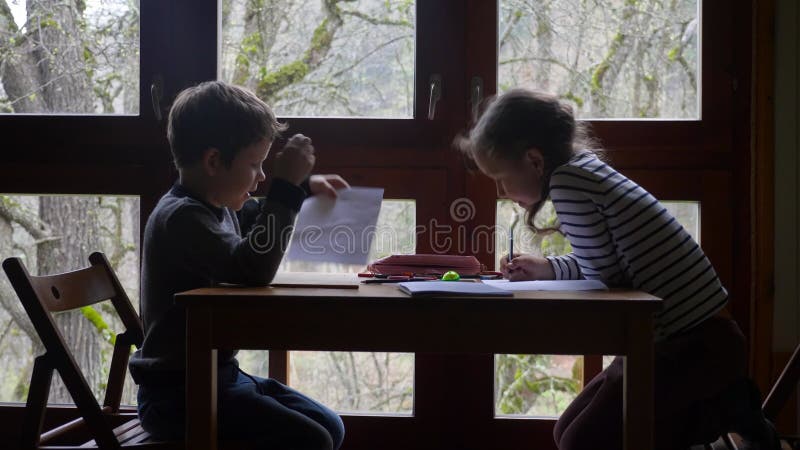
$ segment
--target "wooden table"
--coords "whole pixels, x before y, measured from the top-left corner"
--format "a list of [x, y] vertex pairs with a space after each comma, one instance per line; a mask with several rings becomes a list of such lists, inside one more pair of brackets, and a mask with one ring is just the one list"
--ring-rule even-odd
[[[596, 354], [625, 356], [624, 415], [624, 448], [639, 450], [653, 448], [653, 315], [661, 306], [661, 300], [642, 292], [623, 290], [571, 292], [516, 292], [513, 298], [440, 297], [432, 298], [412, 298], [390, 285], [364, 285], [357, 289], [287, 288], [264, 287], [256, 288], [226, 287], [199, 289], [177, 294], [176, 301], [187, 308], [187, 448], [195, 450], [216, 449], [217, 433], [216, 388], [217, 348], [456, 353], [562, 354]], [[298, 328], [295, 320], [272, 320], [265, 326], [265, 317], [302, 318], [303, 326]]]

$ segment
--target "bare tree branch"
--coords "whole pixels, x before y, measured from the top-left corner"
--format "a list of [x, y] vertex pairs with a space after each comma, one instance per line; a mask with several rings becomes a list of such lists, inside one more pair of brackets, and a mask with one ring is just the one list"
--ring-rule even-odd
[[39, 218], [38, 214], [29, 210], [16, 202], [9, 196], [0, 195], [0, 216], [10, 222], [16, 223], [23, 227], [35, 240], [40, 241], [49, 239], [53, 239], [53, 232], [50, 226]]
[[368, 15], [355, 10], [342, 10], [341, 14], [356, 17], [369, 23], [373, 25], [383, 25], [398, 26], [406, 28], [414, 29], [414, 24], [406, 20], [396, 20], [384, 18], [378, 18], [372, 17]]
[[338, 77], [356, 67], [365, 60], [380, 50], [398, 41], [409, 38], [413, 38], [413, 35], [404, 35], [398, 36], [383, 43], [377, 46], [372, 50], [362, 56], [350, 65], [332, 74], [331, 77]]

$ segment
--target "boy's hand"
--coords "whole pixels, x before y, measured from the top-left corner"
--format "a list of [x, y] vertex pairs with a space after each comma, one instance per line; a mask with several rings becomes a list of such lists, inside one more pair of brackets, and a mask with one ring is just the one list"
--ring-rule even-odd
[[340, 176], [335, 174], [329, 174], [327, 175], [312, 175], [309, 180], [309, 187], [312, 195], [316, 195], [320, 194], [328, 196], [332, 198], [336, 198], [338, 189], [350, 188], [349, 184]]
[[296, 134], [290, 138], [282, 150], [276, 156], [273, 168], [273, 175], [277, 178], [281, 178], [296, 185], [300, 185], [307, 177], [314, 165], [315, 161], [314, 149], [311, 143], [311, 139], [301, 134]]
[[550, 280], [555, 279], [555, 274], [550, 262], [547, 258], [526, 254], [522, 254], [513, 258], [509, 263], [508, 258], [508, 254], [501, 256], [501, 271], [504, 277], [511, 281], [534, 280]]

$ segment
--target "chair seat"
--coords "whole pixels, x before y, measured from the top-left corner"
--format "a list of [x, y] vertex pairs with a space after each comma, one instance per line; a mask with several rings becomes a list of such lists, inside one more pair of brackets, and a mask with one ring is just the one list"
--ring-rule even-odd
[[[184, 445], [182, 441], [158, 441], [153, 439], [149, 433], [142, 428], [138, 418], [133, 418], [116, 427], [113, 431], [123, 448], [130, 449], [143, 449], [162, 450], [183, 449]], [[53, 445], [46, 445], [38, 448], [44, 450], [75, 449], [75, 446]], [[77, 448], [95, 449], [99, 448], [94, 440], [90, 440], [79, 446]]]

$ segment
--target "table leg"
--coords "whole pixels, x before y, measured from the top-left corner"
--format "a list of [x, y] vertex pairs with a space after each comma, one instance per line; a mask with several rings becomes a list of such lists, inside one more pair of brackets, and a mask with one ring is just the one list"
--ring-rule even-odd
[[217, 350], [211, 347], [211, 316], [210, 309], [203, 307], [187, 307], [187, 361], [186, 384], [186, 448], [194, 450], [216, 450], [217, 446]]
[[624, 362], [623, 418], [624, 438], [624, 450], [647, 450], [653, 448], [654, 409], [654, 385], [653, 324], [652, 318], [631, 318], [628, 325], [628, 350]]

